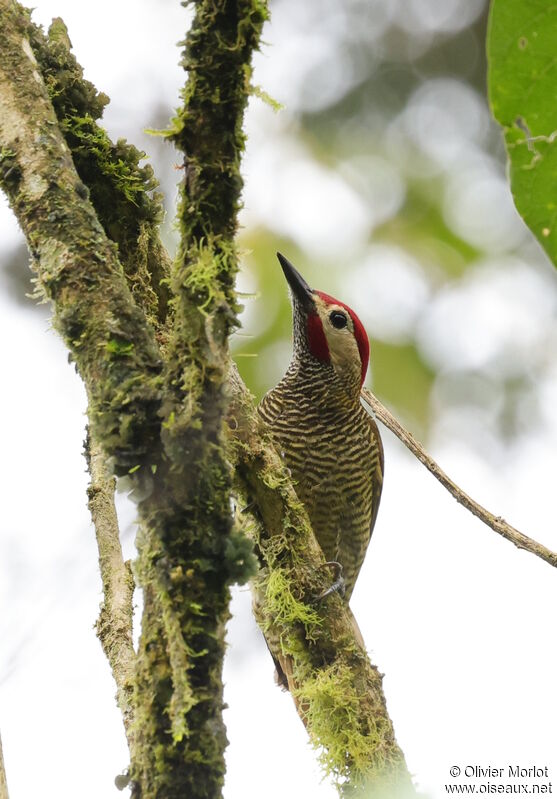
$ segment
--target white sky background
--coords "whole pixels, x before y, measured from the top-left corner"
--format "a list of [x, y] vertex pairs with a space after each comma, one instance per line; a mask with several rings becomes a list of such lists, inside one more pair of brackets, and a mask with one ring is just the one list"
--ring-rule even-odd
[[[548, 565], [513, 548], [464, 511], [386, 432], [386, 481], [379, 519], [352, 605], [374, 659], [385, 674], [384, 685], [397, 736], [420, 787], [441, 798], [452, 765], [546, 766], [557, 785], [557, 648], [554, 636], [557, 575]], [[47, 315], [25, 310], [0, 294], [0, 355], [4, 386], [0, 418], [2, 509], [0, 529], [0, 720], [11, 799], [121, 797], [112, 782], [128, 761], [110, 673], [93, 630], [101, 596], [93, 534], [85, 505], [86, 475], [80, 447], [84, 436], [85, 395], [60, 341], [48, 329]], [[148, 148], [140, 131], [153, 123], [144, 112], [157, 104], [173, 108], [183, 79], [174, 45], [185, 26], [186, 12], [175, 2], [97, 2], [94, 14], [83, 13], [84, 5], [61, 0], [36, 0], [34, 19], [45, 24], [59, 14], [66, 21], [76, 54], [88, 77], [112, 98], [104, 117], [111, 136], [124, 135]], [[321, 776], [289, 697], [274, 687], [272, 663], [251, 621], [248, 591], [236, 591], [226, 678], [229, 749], [225, 799], [273, 799], [286, 796], [331, 799], [337, 794]], [[364, 225], [359, 205], [338, 177], [323, 174], [277, 138], [289, 125], [288, 110], [277, 116], [258, 103], [250, 105], [245, 226], [270, 217], [318, 259], [322, 251], [342, 253]], [[462, 445], [451, 445], [451, 425], [470, 421], [443, 418], [431, 449], [454, 479], [483, 504], [556, 550], [555, 509], [557, 368], [540, 389], [544, 426], [536, 433], [518, 440], [495, 471]], [[263, 38], [272, 43], [258, 59], [255, 81], [288, 106], [289, 74], [301, 63], [286, 21], [279, 14]], [[520, 290], [522, 328], [535, 331], [542, 307], [545, 330], [555, 323], [555, 308], [540, 304], [541, 291]], [[513, 326], [517, 318], [516, 299], [496, 290], [494, 336]], [[4, 203], [0, 208], [1, 242], [16, 241], [18, 229]], [[131, 554], [133, 508], [121, 498], [125, 547]], [[483, 329], [481, 302], [470, 288], [471, 333]], [[444, 294], [433, 310], [449, 323], [457, 313]], [[331, 196], [339, 197], [338, 224], [326, 214]], [[432, 347], [431, 323], [422, 320], [424, 348]], [[509, 235], [508, 216], [500, 217], [504, 237]], [[288, 206], [287, 193], [307, 200]], [[302, 169], [287, 168], [295, 154]], [[173, 156], [169, 149], [164, 169], [171, 170]], [[492, 287], [497, 266], [485, 279]], [[441, 344], [431, 358], [444, 358]], [[543, 280], [556, 280], [548, 268]], [[158, 141], [151, 149], [161, 159]]]

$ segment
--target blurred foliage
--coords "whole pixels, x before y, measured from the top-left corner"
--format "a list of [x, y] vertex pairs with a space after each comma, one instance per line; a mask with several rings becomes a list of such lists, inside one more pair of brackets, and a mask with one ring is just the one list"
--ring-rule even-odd
[[555, 60], [555, 49], [557, 42], [557, 7], [542, 0], [531, 0], [526, 4], [517, 0], [494, 0], [491, 10], [488, 43], [488, 53], [490, 61], [489, 84], [490, 101], [495, 117], [503, 127], [510, 163], [510, 180], [517, 208], [553, 261], [557, 266], [557, 202], [555, 198], [555, 186], [557, 182], [557, 107], [554, 102], [557, 82], [557, 64]]
[[[557, 283], [546, 279], [547, 266], [533, 245], [513, 207], [506, 180], [504, 144], [487, 106], [485, 43], [488, 9], [487, 0], [442, 0], [309, 2], [300, 7], [295, 0], [275, 0], [265, 59], [257, 79], [287, 110], [273, 120], [253, 108], [252, 128], [265, 127], [249, 146], [253, 149], [277, 147], [279, 156], [247, 158], [246, 228], [240, 241], [252, 253], [244, 258], [251, 288], [259, 296], [248, 304], [244, 334], [233, 342], [241, 373], [258, 397], [279, 379], [287, 365], [290, 327], [286, 288], [273, 253], [278, 248], [292, 260], [311, 285], [349, 302], [364, 320], [371, 338], [373, 390], [421, 436], [437, 433], [478, 447], [484, 455], [493, 455], [492, 438], [508, 442], [530, 431], [541, 422], [539, 405], [531, 401], [532, 387], [553, 376], [548, 355], [555, 333], [553, 312], [549, 309], [532, 340], [517, 348], [512, 332], [516, 318], [515, 294], [523, 296], [521, 317], [537, 319], [537, 292], [557, 300]], [[459, 393], [466, 384], [474, 384], [475, 391]]]

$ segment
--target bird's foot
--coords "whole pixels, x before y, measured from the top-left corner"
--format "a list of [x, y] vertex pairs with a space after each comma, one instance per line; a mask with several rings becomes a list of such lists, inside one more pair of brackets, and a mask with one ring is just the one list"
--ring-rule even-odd
[[333, 569], [334, 581], [328, 588], [315, 598], [315, 603], [319, 603], [328, 596], [334, 593], [339, 593], [343, 598], [346, 591], [346, 584], [343, 575], [343, 565], [336, 561], [329, 561], [322, 565], [329, 568]]

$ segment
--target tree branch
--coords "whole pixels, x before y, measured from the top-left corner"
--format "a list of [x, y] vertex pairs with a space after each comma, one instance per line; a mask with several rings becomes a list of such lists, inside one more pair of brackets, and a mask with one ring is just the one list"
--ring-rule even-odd
[[77, 172], [89, 191], [90, 199], [107, 236], [118, 245], [118, 253], [134, 299], [155, 329], [159, 330], [166, 318], [170, 300], [170, 290], [167, 279], [170, 272], [170, 259], [160, 241], [159, 226], [163, 216], [162, 197], [154, 191], [158, 185], [150, 165], [139, 166], [145, 154], [121, 138], [115, 145], [98, 123], [109, 100], [105, 94], [97, 92], [93, 84], [84, 78], [83, 70], [71, 51], [71, 44], [64, 21], [59, 18], [53, 20], [46, 38], [41, 28], [28, 22], [30, 43], [37, 60], [63, 135], [70, 150]]
[[98, 444], [89, 438], [85, 443], [85, 452], [91, 480], [88, 490], [89, 508], [95, 529], [104, 597], [96, 627], [97, 633], [117, 686], [117, 701], [122, 714], [127, 739], [132, 759], [134, 755], [134, 705], [133, 700], [135, 663], [136, 659], [132, 638], [134, 581], [129, 561], [124, 563], [120, 541], [118, 520], [114, 500], [115, 480], [108, 470], [104, 453]]
[[296, 496], [288, 472], [273, 446], [236, 368], [232, 364], [229, 379], [231, 396], [230, 421], [238, 487], [244, 497], [257, 506], [257, 522], [251, 530], [264, 566], [254, 585], [255, 613], [273, 656], [284, 672], [298, 712], [307, 729], [314, 746], [319, 749], [324, 767], [335, 777], [344, 796], [381, 796], [383, 789], [389, 796], [412, 794], [413, 790], [403, 754], [396, 742], [382, 687], [382, 676], [369, 660], [356, 622], [348, 606], [337, 594], [322, 604], [315, 604], [314, 599], [325, 587], [327, 571], [323, 569], [324, 557], [311, 528], [306, 512]]
[[0, 739], [0, 799], [9, 799], [9, 796], [5, 768], [2, 745], [1, 736]]
[[427, 453], [419, 442], [413, 437], [369, 390], [364, 388], [361, 393], [365, 404], [369, 405], [377, 419], [396, 435], [399, 439], [449, 492], [458, 502], [493, 530], [514, 544], [517, 548], [525, 550], [541, 558], [553, 566], [557, 568], [557, 554], [538, 542], [522, 533], [510, 525], [502, 518], [491, 513], [459, 488]]

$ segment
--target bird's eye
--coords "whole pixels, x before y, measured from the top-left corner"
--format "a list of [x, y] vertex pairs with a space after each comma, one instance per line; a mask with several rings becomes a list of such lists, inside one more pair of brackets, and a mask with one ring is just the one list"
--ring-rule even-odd
[[329, 317], [332, 324], [335, 328], [340, 329], [346, 327], [347, 323], [347, 317], [343, 312], [339, 311], [332, 311]]

